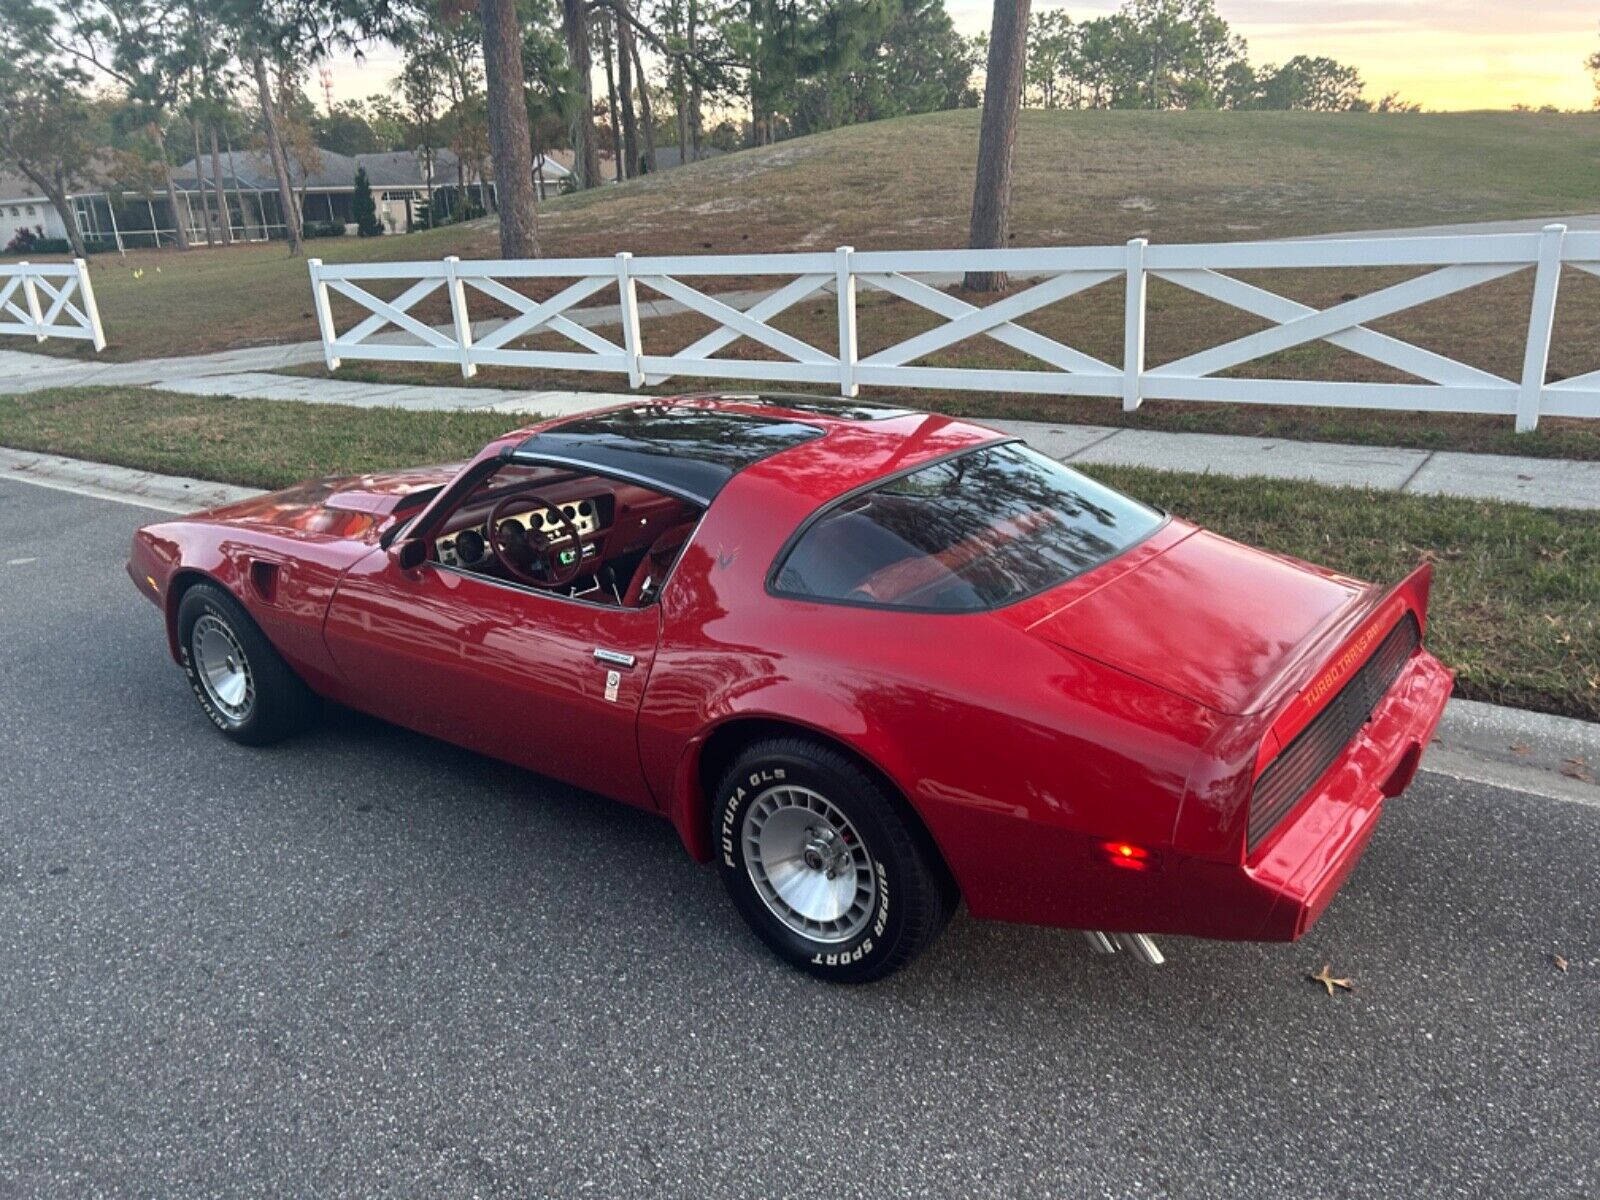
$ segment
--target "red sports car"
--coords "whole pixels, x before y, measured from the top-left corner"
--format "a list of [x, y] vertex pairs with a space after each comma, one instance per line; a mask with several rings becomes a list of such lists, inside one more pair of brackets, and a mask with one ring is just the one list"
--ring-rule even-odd
[[781, 957], [828, 980], [866, 981], [901, 967], [933, 939], [960, 900], [982, 918], [1081, 928], [1102, 951], [1122, 946], [1159, 961], [1148, 933], [1285, 941], [1299, 938], [1326, 907], [1371, 838], [1383, 801], [1406, 788], [1449, 695], [1452, 674], [1422, 648], [1430, 577], [1426, 566], [1389, 590], [1233, 542], [1129, 498], [1010, 439], [966, 421], [873, 405], [766, 396], [699, 396], [635, 404], [515, 431], [460, 465], [318, 481], [139, 531], [128, 568], [135, 584], [164, 611], [170, 648], [210, 721], [235, 741], [266, 744], [305, 724], [319, 696], [665, 815], [696, 859], [716, 861], [735, 906]]

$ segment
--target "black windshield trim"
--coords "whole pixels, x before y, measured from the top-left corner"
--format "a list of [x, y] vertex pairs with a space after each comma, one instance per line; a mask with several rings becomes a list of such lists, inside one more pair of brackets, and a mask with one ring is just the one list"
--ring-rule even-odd
[[1040, 595], [1111, 563], [1155, 536], [1172, 522], [1172, 513], [1143, 501], [1138, 502], [1160, 515], [1161, 519], [1142, 535], [1099, 562], [1028, 592], [1009, 597], [1003, 603], [955, 610], [932, 606], [892, 605], [874, 601], [818, 596], [783, 590], [776, 582], [791, 552], [812, 526], [836, 509], [855, 498], [901, 478], [960, 457], [1009, 445], [1026, 445], [1024, 438], [1012, 436], [968, 446], [933, 457], [906, 468], [877, 477], [834, 498], [807, 517], [783, 543], [766, 575], [765, 588], [768, 595], [777, 599], [862, 609], [889, 614], [914, 614], [962, 617], [996, 612]]
[[530, 451], [519, 447], [507, 456], [507, 461], [525, 465], [553, 465], [578, 471], [583, 476], [594, 476], [642, 486], [691, 502], [705, 510], [717, 493], [707, 496], [695, 490], [658, 477], [603, 464], [597, 464], [578, 458], [562, 456], [539, 450]]

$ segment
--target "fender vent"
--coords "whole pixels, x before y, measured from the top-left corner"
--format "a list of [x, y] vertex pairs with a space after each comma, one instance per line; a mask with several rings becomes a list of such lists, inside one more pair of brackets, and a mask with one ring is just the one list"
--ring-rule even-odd
[[1342, 753], [1388, 691], [1421, 639], [1416, 618], [1408, 612], [1337, 694], [1262, 772], [1254, 784], [1247, 830], [1247, 847], [1250, 851], [1288, 815]]
[[253, 590], [261, 600], [269, 604], [275, 602], [279, 575], [279, 564], [262, 560], [255, 560], [250, 563], [249, 576]]

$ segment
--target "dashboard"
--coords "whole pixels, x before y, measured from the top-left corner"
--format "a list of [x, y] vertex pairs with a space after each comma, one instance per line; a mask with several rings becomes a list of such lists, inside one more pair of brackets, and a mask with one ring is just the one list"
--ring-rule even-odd
[[[447, 566], [480, 567], [492, 562], [493, 554], [487, 543], [487, 519], [483, 522], [441, 535], [434, 540], [438, 561]], [[558, 507], [586, 541], [585, 552], [586, 557], [596, 552], [592, 537], [601, 529], [599, 506], [594, 498], [561, 503]], [[537, 529], [554, 536], [566, 527], [549, 509], [539, 508], [509, 515], [502, 520], [501, 529], [507, 523], [520, 524], [525, 531]]]

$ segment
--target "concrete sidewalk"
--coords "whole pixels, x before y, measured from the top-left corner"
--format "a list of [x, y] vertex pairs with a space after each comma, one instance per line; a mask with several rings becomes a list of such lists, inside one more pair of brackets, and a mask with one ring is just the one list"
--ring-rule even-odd
[[[325, 361], [321, 340], [227, 350], [206, 354], [111, 363], [58, 358], [37, 353], [0, 349], [0, 389], [14, 393], [61, 387], [92, 386], [156, 386], [177, 391], [176, 383], [244, 372], [273, 371]], [[575, 324], [588, 328], [603, 328], [622, 324], [619, 305], [602, 305], [570, 310], [562, 315]], [[675, 300], [639, 298], [640, 319], [649, 320], [693, 311]], [[768, 289], [748, 289], [716, 293], [716, 300], [742, 310], [750, 307], [771, 293]], [[371, 344], [413, 344], [417, 340], [408, 333], [391, 329], [368, 338]], [[505, 323], [503, 317], [471, 322], [472, 339], [479, 340]], [[959, 280], [955, 275], [933, 279], [942, 287]], [[453, 326], [435, 326], [439, 333], [454, 336]], [[822, 290], [832, 293], [831, 283]]]
[[[1485, 499], [1548, 507], [1600, 510], [1600, 462], [1450, 452], [1026, 421], [987, 420], [982, 423], [1023, 438], [1059, 460], [1085, 465], [1110, 464], [1248, 477], [1294, 479], [1404, 493]], [[186, 359], [88, 367], [35, 354], [0, 351], [0, 390], [22, 391], [93, 383], [157, 387], [186, 394], [342, 404], [356, 407], [501, 412], [512, 418], [567, 416], [640, 398], [639, 392], [527, 391], [493, 388], [380, 384], [269, 373], [302, 348], [278, 346]], [[321, 343], [308, 343], [310, 362], [321, 359]]]
[[984, 424], [1025, 438], [1030, 444], [1060, 460], [1082, 465], [1110, 464], [1241, 477], [1308, 480], [1324, 484], [1414, 494], [1504, 501], [1542, 507], [1600, 510], [1600, 462], [1452, 452], [1197, 433], [1171, 433], [1125, 428], [1071, 425], [1026, 421], [983, 420]]

